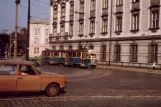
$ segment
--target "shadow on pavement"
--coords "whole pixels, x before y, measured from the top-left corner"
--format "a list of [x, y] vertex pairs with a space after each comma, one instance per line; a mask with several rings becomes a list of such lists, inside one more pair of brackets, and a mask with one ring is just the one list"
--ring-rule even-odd
[[[21, 98], [34, 98], [43, 97], [47, 97], [45, 94], [45, 92], [0, 92], [0, 99], [8, 99]], [[66, 93], [66, 91], [61, 91], [58, 96]]]

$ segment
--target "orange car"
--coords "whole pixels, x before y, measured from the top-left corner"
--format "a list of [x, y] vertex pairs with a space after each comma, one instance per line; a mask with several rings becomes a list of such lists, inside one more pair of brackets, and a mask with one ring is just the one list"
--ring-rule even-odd
[[46, 95], [52, 97], [58, 95], [61, 90], [64, 90], [64, 87], [65, 89], [67, 85], [67, 81], [66, 77], [58, 74], [46, 74], [41, 72], [34, 66], [32, 62], [25, 61], [7, 60], [0, 60], [0, 92], [9, 91], [45, 91]]

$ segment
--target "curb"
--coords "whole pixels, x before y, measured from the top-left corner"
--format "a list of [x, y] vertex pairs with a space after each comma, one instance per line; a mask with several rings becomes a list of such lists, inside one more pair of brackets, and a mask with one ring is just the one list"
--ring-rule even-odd
[[148, 73], [161, 74], [161, 70], [156, 70], [154, 71], [151, 69], [137, 68], [121, 67], [115, 66], [106, 66], [98, 65], [96, 69], [101, 69], [114, 70], [124, 71], [135, 72], [141, 72]]

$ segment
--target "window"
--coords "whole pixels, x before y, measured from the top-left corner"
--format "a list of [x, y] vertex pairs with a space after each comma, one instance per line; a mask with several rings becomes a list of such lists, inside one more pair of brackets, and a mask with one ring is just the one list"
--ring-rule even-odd
[[69, 35], [72, 36], [73, 34], [73, 24], [74, 23], [70, 24], [69, 29]]
[[116, 30], [117, 32], [121, 32], [122, 30], [122, 16], [118, 17], [117, 15], [116, 20]]
[[34, 44], [39, 44], [39, 38], [35, 38]]
[[137, 44], [131, 44], [130, 47], [130, 62], [137, 62], [137, 56], [138, 48]]
[[56, 33], [57, 33], [57, 27], [53, 27], [53, 32]]
[[2, 64], [1, 66], [0, 64], [0, 75], [16, 75], [17, 73], [17, 65], [6, 65]]
[[39, 48], [34, 48], [34, 54], [39, 54]]
[[64, 46], [60, 46], [60, 50], [64, 50]]
[[57, 19], [58, 11], [57, 6], [55, 9], [54, 7], [53, 14], [53, 18], [56, 19]]
[[62, 4], [61, 11], [61, 17], [65, 17], [65, 4]]
[[90, 11], [95, 11], [95, 0], [91, 0], [91, 4], [90, 8], [91, 6]]
[[83, 28], [84, 24], [83, 23], [79, 23], [79, 34], [83, 34]]
[[101, 50], [102, 48], [101, 55], [102, 53], [101, 61], [104, 62], [106, 61], [106, 45], [102, 45], [102, 46]]
[[94, 34], [95, 32], [95, 21], [91, 21], [90, 24], [90, 34]]
[[80, 13], [84, 13], [84, 2], [80, 2]]
[[140, 2], [140, 0], [132, 0], [133, 4], [135, 2]]
[[45, 38], [45, 44], [48, 45], [49, 44], [48, 39], [49, 38]]
[[72, 46], [70, 45], [68, 48], [68, 50], [72, 50]]
[[154, 43], [152, 44], [150, 44], [149, 47], [149, 53], [148, 51], [149, 55], [148, 58], [149, 56], [149, 62], [157, 62], [157, 60], [158, 54], [157, 56], [158, 52], [158, 45]]
[[153, 7], [151, 8], [150, 9], [150, 29], [159, 29], [159, 7]]
[[103, 0], [103, 8], [108, 8], [108, 0]]
[[46, 35], [49, 35], [49, 29], [46, 29]]
[[63, 24], [60, 28], [60, 32], [62, 33], [65, 32], [65, 28]]
[[132, 13], [132, 26], [131, 30], [139, 30], [139, 13], [136, 14]]
[[35, 35], [40, 35], [40, 28], [35, 28]]
[[121, 52], [121, 48], [120, 44], [116, 44], [114, 47], [114, 60], [116, 61], [120, 61]]
[[35, 70], [31, 67], [33, 66], [20, 65], [20, 70], [21, 74], [24, 73], [26, 75], [36, 75]]
[[116, 6], [124, 5], [123, 4], [123, 0], [117, 0], [116, 2]]
[[52, 50], [56, 50], [56, 46], [54, 46], [56, 45], [52, 46]]
[[78, 49], [82, 49], [82, 45], [79, 45]]
[[71, 3], [70, 6], [70, 15], [74, 15], [74, 4]]
[[103, 20], [102, 18], [102, 33], [107, 33], [107, 27], [108, 21], [107, 20]]
[[94, 47], [95, 46], [91, 45], [90, 44], [89, 49], [94, 49]]

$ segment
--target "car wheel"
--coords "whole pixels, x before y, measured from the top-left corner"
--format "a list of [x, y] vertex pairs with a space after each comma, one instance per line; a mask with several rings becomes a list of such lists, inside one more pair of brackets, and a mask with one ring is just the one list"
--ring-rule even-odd
[[55, 84], [51, 84], [49, 85], [48, 85], [45, 91], [47, 96], [52, 97], [57, 96], [59, 94], [60, 90], [60, 89], [59, 85]]

